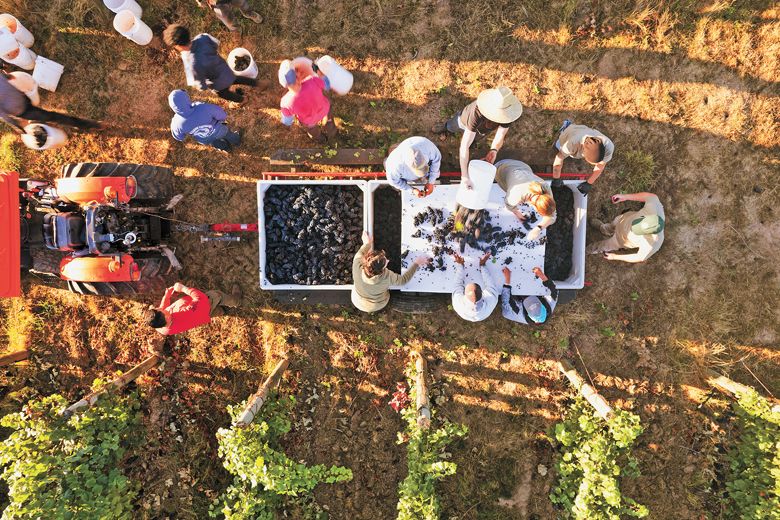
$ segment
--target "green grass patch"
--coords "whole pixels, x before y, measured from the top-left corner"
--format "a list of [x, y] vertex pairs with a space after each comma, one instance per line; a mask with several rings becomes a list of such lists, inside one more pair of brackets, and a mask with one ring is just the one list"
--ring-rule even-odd
[[653, 155], [637, 150], [630, 150], [623, 154], [617, 172], [617, 177], [620, 181], [621, 185], [620, 191], [624, 193], [635, 193], [649, 191], [655, 186], [657, 180], [656, 165]]
[[16, 135], [12, 133], [7, 133], [0, 138], [0, 170], [19, 171], [22, 165], [22, 161], [21, 157], [17, 151], [18, 141]]

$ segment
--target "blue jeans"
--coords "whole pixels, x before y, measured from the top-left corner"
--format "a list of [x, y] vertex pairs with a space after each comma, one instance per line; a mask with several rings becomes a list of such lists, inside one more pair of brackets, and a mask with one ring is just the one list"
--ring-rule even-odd
[[217, 129], [208, 142], [202, 142], [202, 144], [206, 144], [220, 150], [229, 152], [241, 142], [240, 133], [231, 131], [224, 122], [217, 124]]
[[559, 152], [561, 147], [560, 142], [560, 136], [564, 130], [573, 123], [570, 119], [565, 119], [562, 124], [562, 125], [559, 130], [558, 137], [558, 138], [554, 144], [554, 146]]

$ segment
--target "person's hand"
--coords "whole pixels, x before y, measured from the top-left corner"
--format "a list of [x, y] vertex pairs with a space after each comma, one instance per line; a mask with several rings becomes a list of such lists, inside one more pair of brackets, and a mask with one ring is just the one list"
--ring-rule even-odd
[[509, 285], [511, 281], [511, 271], [507, 266], [503, 266], [502, 272], [504, 276], [505, 284]]
[[604, 259], [609, 260], [614, 260], [616, 259], [616, 255], [612, 253], [607, 252], [603, 254]]
[[420, 255], [422, 256], [419, 256], [414, 259], [414, 263], [420, 267], [430, 264], [430, 263], [432, 259], [429, 257], [425, 255]]
[[495, 162], [497, 155], [497, 150], [495, 149], [491, 149], [486, 155], [483, 160], [488, 162], [492, 164]]
[[421, 198], [425, 196], [423, 191], [419, 189], [415, 188], [412, 188], [412, 190], [415, 196], [419, 198]]
[[544, 282], [548, 280], [548, 278], [544, 273], [540, 267], [533, 267], [532, 271], [536, 277], [540, 279], [543, 283]]
[[424, 194], [422, 195], [423, 197], [426, 196], [430, 195], [434, 190], [434, 185], [430, 183], [427, 183], [424, 188]]
[[364, 245], [371, 243], [372, 240], [371, 235], [368, 231], [364, 231], [362, 235], [362, 241]]
[[583, 195], [587, 196], [589, 192], [592, 188], [592, 184], [591, 184], [586, 181], [584, 181], [578, 185], [577, 188]]
[[484, 266], [487, 262], [491, 255], [491, 253], [492, 252], [488, 251], [480, 258], [479, 264], [480, 266]]
[[612, 202], [616, 204], [627, 200], [625, 195], [621, 194], [616, 194], [611, 197]]
[[535, 226], [526, 236], [527, 240], [532, 241], [537, 239], [541, 233], [542, 227], [541, 229], [539, 226]]
[[454, 261], [458, 264], [463, 265], [466, 263], [465, 262], [464, 258], [457, 253], [453, 253], [453, 255]]
[[177, 282], [172, 286], [173, 292], [182, 292], [185, 287], [182, 283], [178, 282]]
[[564, 187], [564, 183], [562, 179], [558, 178], [553, 178], [551, 184], [552, 187], [556, 188], [560, 188]]
[[513, 209], [513, 214], [517, 217], [519, 221], [524, 222], [522, 221], [526, 221], [527, 217], [519, 210], [515, 209], [514, 211]]
[[474, 189], [474, 185], [470, 178], [466, 177], [463, 177], [461, 181], [465, 186], [467, 190], [472, 190]]

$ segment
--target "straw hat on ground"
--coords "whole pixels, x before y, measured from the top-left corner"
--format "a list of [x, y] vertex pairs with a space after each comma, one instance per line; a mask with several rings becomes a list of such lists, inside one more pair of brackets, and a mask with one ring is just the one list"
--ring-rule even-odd
[[518, 119], [522, 113], [522, 105], [509, 88], [501, 85], [500, 87], [492, 89], [487, 89], [480, 93], [477, 99], [477, 107], [482, 114], [491, 121], [500, 124], [506, 124], [511, 123]]

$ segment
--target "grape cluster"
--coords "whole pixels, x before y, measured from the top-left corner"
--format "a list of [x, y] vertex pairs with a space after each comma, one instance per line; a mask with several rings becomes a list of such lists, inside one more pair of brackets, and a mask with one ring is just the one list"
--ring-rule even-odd
[[300, 186], [274, 185], [267, 190], [264, 199], [264, 206], [266, 241], [266, 268], [268, 280], [274, 284], [297, 284], [308, 285], [337, 284], [341, 285], [351, 283], [352, 275], [351, 270], [352, 258], [360, 247], [363, 217], [363, 203], [361, 190], [353, 186], [333, 186], [321, 185], [304, 187]]

